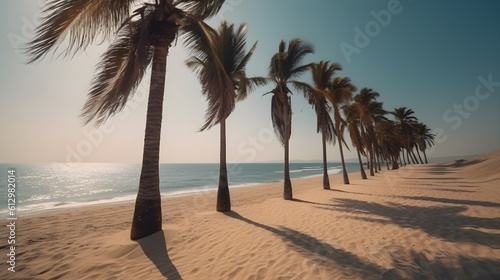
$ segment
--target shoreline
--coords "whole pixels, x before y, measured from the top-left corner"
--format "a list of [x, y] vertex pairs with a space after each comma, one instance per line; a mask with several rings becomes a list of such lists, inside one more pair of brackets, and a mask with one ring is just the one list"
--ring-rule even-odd
[[[123, 204], [135, 203], [136, 193], [112, 198], [107, 198], [83, 202], [77, 202], [73, 201], [69, 202], [50, 202], [38, 204], [30, 204], [25, 207], [29, 209], [24, 211], [24, 207], [19, 205], [17, 206], [20, 210], [16, 213], [18, 217], [27, 217], [40, 214], [49, 213], [53, 213], [59, 211], [65, 211], [71, 209], [76, 209], [80, 208], [104, 206], [125, 203]], [[187, 188], [184, 190], [177, 190], [167, 193], [162, 193], [162, 201], [168, 199], [177, 198], [194, 195], [205, 195], [212, 192], [216, 193], [217, 189], [216, 184], [213, 187], [209, 186], [203, 187], [203, 189], [196, 189], [196, 187]], [[242, 188], [248, 188], [257, 187], [263, 185], [276, 184], [283, 183], [283, 179], [275, 182], [249, 183], [243, 183], [229, 186], [230, 191]], [[323, 177], [322, 173], [315, 175], [305, 175], [307, 176], [292, 179], [292, 185], [295, 180], [300, 180], [318, 177]], [[329, 174], [329, 178], [343, 173], [341, 170], [340, 173]], [[7, 214], [6, 210], [0, 213], [3, 216]], [[358, 171], [349, 172], [349, 176], [353, 173], [360, 172]], [[41, 209], [30, 210], [36, 207]]]
[[[283, 187], [282, 182], [231, 189], [232, 211], [227, 213], [215, 212], [216, 192], [162, 199], [163, 230], [139, 241], [130, 241], [129, 236], [134, 202], [78, 208], [21, 217], [17, 220], [16, 245], [19, 260], [15, 276], [24, 279], [206, 279], [408, 279], [422, 278], [497, 279], [500, 275], [500, 201], [500, 152], [469, 161], [456, 161], [423, 165], [413, 165], [390, 171], [385, 170], [363, 181], [358, 172], [349, 173], [351, 185], [343, 185], [341, 173], [330, 176], [331, 190], [322, 190], [322, 176], [293, 180], [294, 201], [286, 201], [282, 199]], [[7, 247], [0, 247], [0, 255], [5, 256]], [[0, 239], [7, 238], [2, 230]], [[0, 269], [7, 269], [5, 262]]]
[[[136, 194], [132, 198], [125, 200], [103, 202], [97, 201], [73, 206], [70, 202], [67, 206], [50, 209], [37, 210], [30, 212], [24, 211], [16, 213], [18, 218], [29, 218], [35, 216], [42, 216], [50, 214], [58, 214], [65, 211], [84, 210], [94, 209], [98, 208], [104, 211], [108, 208], [112, 208], [126, 206], [134, 209]], [[213, 199], [213, 209], [215, 212], [217, 187], [199, 190], [189, 190], [181, 194], [162, 194], [162, 207], [170, 201], [178, 199], [189, 198], [189, 200], [196, 201], [200, 200], [203, 195], [208, 199]], [[276, 188], [282, 187], [283, 181], [279, 181], [277, 182], [252, 183], [229, 186], [229, 188], [231, 195], [231, 200], [233, 203], [233, 192], [237, 193], [242, 189], [250, 189], [243, 192], [246, 194], [251, 193], [256, 189], [269, 187]], [[303, 177], [292, 179], [292, 188], [294, 185], [295, 181], [308, 181], [311, 179], [322, 179], [322, 175], [311, 175]], [[342, 173], [338, 173], [334, 174], [328, 174], [332, 185], [332, 177], [338, 177], [337, 180], [342, 180]], [[352, 173], [360, 172], [358, 171], [353, 171]], [[347, 174], [351, 176], [351, 172]]]

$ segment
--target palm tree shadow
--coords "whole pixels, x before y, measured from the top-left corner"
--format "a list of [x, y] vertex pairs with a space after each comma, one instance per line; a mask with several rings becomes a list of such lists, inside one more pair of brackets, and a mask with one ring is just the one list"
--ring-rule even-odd
[[242, 216], [232, 211], [223, 213], [227, 216], [247, 223], [270, 232], [280, 237], [288, 247], [310, 260], [314, 263], [327, 268], [334, 266], [343, 270], [348, 275], [357, 274], [364, 279], [379, 279], [376, 275], [380, 276], [383, 272], [381, 267], [364, 260], [352, 253], [341, 249], [336, 248], [329, 244], [321, 241], [314, 237], [287, 227], [282, 227], [276, 228], [256, 222]]
[[464, 166], [466, 166], [478, 164], [484, 161], [484, 159], [478, 159], [468, 160], [460, 159], [458, 160], [453, 161], [455, 162], [447, 163], [436, 164], [433, 166], [437, 167], [454, 168], [466, 167]]
[[[432, 261], [422, 253], [411, 250], [405, 254], [397, 254], [398, 258], [393, 258], [392, 268], [385, 272], [382, 279], [386, 280], [399, 279], [500, 279], [500, 260], [492, 258], [477, 258], [460, 255], [456, 257], [449, 256], [445, 253], [440, 253], [439, 256]], [[455, 259], [454, 262], [458, 265], [454, 265], [448, 260], [451, 258]]]
[[295, 202], [304, 203], [315, 205], [329, 206], [333, 206], [331, 204], [327, 204], [316, 202], [309, 201], [295, 198], [294, 197], [291, 201]]
[[[372, 194], [365, 193], [361, 193], [357, 192], [348, 191], [337, 189], [331, 188], [333, 189], [329, 189], [329, 191], [339, 192], [346, 193], [354, 194], [367, 195], [371, 196]], [[350, 184], [353, 185], [355, 184]]]
[[159, 271], [166, 279], [171, 280], [183, 280], [177, 269], [170, 259], [169, 257], [165, 239], [164, 231], [163, 230], [154, 234], [136, 241], [138, 243], [145, 254], [152, 262], [156, 266]]
[[[495, 249], [500, 249], [500, 234], [487, 231], [490, 230], [496, 231], [500, 230], [500, 218], [485, 218], [468, 216], [461, 214], [469, 208], [462, 205], [449, 207], [439, 206], [427, 207], [413, 206], [394, 203], [382, 204], [351, 199], [335, 199], [336, 205], [330, 210], [344, 212], [350, 214], [356, 214], [369, 215], [369, 217], [364, 216], [353, 216], [352, 218], [365, 221], [387, 224], [395, 224], [405, 228], [411, 228], [421, 230], [432, 236], [444, 239], [450, 242], [469, 242], [483, 245]], [[463, 201], [450, 201], [453, 202], [465, 202]]]

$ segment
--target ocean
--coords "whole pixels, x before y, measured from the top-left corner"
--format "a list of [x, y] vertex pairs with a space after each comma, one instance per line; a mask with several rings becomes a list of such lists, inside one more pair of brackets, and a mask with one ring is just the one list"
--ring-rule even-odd
[[[0, 164], [0, 215], [5, 217], [8, 211], [8, 183], [15, 180], [16, 215], [22, 215], [66, 208], [134, 200], [137, 193], [141, 164], [91, 163], [82, 163], [75, 167], [58, 164]], [[162, 196], [178, 196], [216, 190], [218, 183], [218, 163], [201, 163], [199, 164], [160, 164], [160, 185]], [[240, 164], [228, 164], [228, 172], [230, 188], [242, 187], [273, 182], [283, 181], [283, 163], [242, 163]], [[290, 175], [292, 179], [322, 175], [322, 163], [295, 162], [290, 164]], [[330, 162], [328, 174], [336, 174], [341, 172], [341, 164], [337, 162]], [[354, 163], [346, 163], [346, 169], [350, 172], [359, 171], [359, 165]], [[8, 174], [11, 169], [15, 170], [14, 176]]]

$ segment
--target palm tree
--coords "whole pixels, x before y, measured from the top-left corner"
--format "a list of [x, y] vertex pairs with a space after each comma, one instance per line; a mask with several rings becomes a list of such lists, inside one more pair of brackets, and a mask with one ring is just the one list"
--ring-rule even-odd
[[359, 163], [360, 167], [360, 171], [362, 179], [367, 179], [366, 173], [365, 173], [362, 160], [360, 155], [366, 156], [364, 149], [364, 142], [363, 137], [360, 130], [362, 124], [361, 124], [358, 111], [357, 112], [356, 106], [352, 103], [343, 106], [344, 113], [346, 120], [345, 125], [346, 125], [353, 145], [356, 149]]
[[167, 57], [170, 47], [180, 32], [190, 32], [184, 28], [215, 15], [224, 3], [224, 0], [157, 0], [153, 3], [144, 3], [131, 14], [129, 10], [141, 1], [135, 0], [92, 0], [80, 1], [54, 0], [45, 3], [43, 23], [35, 29], [35, 38], [28, 43], [27, 50], [30, 57], [30, 63], [41, 59], [51, 51], [55, 51], [61, 43], [67, 41], [66, 55], [73, 54], [84, 49], [97, 39], [115, 37], [108, 49], [102, 56], [102, 60], [97, 67], [97, 75], [94, 77], [87, 101], [84, 106], [82, 114], [86, 124], [95, 121], [96, 126], [102, 124], [111, 116], [122, 110], [142, 79], [147, 68], [152, 64], [152, 69], [146, 123], [142, 168], [130, 235], [133, 240], [148, 236], [162, 229], [161, 199], [159, 187], [159, 153]]
[[256, 47], [256, 42], [248, 52], [246, 52], [246, 25], [242, 24], [238, 29], [224, 21], [216, 31], [201, 23], [193, 26], [193, 33], [198, 41], [190, 46], [193, 56], [186, 61], [187, 66], [196, 72], [202, 86], [202, 92], [207, 98], [209, 105], [206, 116], [206, 121], [200, 131], [208, 129], [215, 125], [220, 123], [220, 167], [216, 210], [220, 212], [226, 212], [231, 210], [226, 161], [226, 120], [234, 109], [236, 101], [245, 99], [247, 93], [257, 85], [266, 83], [264, 78], [248, 78], [244, 70]]
[[297, 38], [290, 40], [287, 47], [286, 42], [282, 40], [279, 45], [278, 52], [273, 55], [270, 62], [268, 79], [274, 83], [275, 87], [268, 93], [272, 93], [271, 106], [271, 116], [274, 129], [278, 139], [284, 148], [284, 200], [293, 200], [292, 187], [289, 172], [289, 142], [291, 134], [291, 123], [292, 119], [291, 96], [292, 93], [287, 84], [294, 82], [292, 80], [308, 69], [309, 64], [303, 65], [302, 61], [306, 55], [314, 52], [312, 45]]
[[425, 164], [428, 164], [428, 162], [425, 150], [429, 147], [433, 146], [434, 144], [434, 140], [436, 135], [431, 133], [431, 129], [426, 125], [422, 123], [419, 123], [415, 125], [416, 129], [416, 133], [415, 134], [416, 138], [415, 140], [420, 150], [424, 154]]
[[316, 112], [317, 120], [317, 133], [321, 132], [322, 136], [323, 160], [323, 189], [330, 189], [330, 184], [328, 175], [326, 143], [332, 143], [336, 134], [334, 124], [330, 116], [331, 108], [326, 98], [327, 92], [334, 74], [336, 71], [341, 70], [341, 65], [334, 63], [330, 64], [330, 61], [321, 61], [318, 63], [311, 64], [309, 68], [312, 75], [313, 85], [302, 82], [293, 83], [297, 88], [303, 91], [305, 96]]
[[[414, 111], [405, 107], [395, 108], [390, 114], [394, 116], [396, 124], [400, 127], [403, 139], [403, 145], [407, 152], [407, 156], [411, 157], [412, 161], [414, 164], [418, 161], [412, 151], [414, 145], [413, 142], [413, 127], [416, 122], [417, 124], [417, 119], [414, 115], [413, 117]], [[409, 164], [409, 157], [408, 162]]]
[[378, 142], [383, 154], [383, 157], [387, 160], [392, 163], [392, 169], [398, 169], [399, 167], [398, 162], [397, 162], [401, 148], [403, 147], [400, 127], [392, 120], [386, 120], [377, 123], [376, 127], [377, 137]]
[[345, 125], [345, 121], [342, 117], [340, 113], [340, 109], [343, 105], [347, 104], [351, 101], [352, 97], [352, 93], [357, 89], [351, 82], [349, 78], [345, 77], [338, 77], [333, 80], [329, 87], [329, 91], [327, 93], [327, 98], [330, 102], [332, 104], [334, 116], [335, 126], [337, 133], [341, 158], [341, 162], [343, 171], [343, 178], [344, 184], [350, 184], [348, 174], [346, 169], [344, 155], [342, 146], [345, 144], [347, 148], [347, 144], [345, 142], [343, 134]]
[[383, 117], [385, 111], [383, 108], [383, 103], [375, 101], [381, 95], [369, 88], [364, 88], [354, 97], [354, 101], [352, 104], [357, 112], [359, 118], [362, 137], [364, 144], [369, 156], [369, 160], [370, 176], [374, 176], [375, 150], [376, 135], [375, 128], [375, 121]]

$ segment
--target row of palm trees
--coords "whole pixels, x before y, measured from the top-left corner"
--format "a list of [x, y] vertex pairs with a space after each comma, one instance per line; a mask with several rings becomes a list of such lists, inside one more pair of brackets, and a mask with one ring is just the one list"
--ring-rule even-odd
[[[208, 100], [208, 106], [205, 123], [201, 131], [220, 123], [220, 159], [219, 184], [216, 211], [226, 212], [231, 210], [226, 163], [226, 133], [225, 122], [235, 107], [235, 102], [243, 99], [257, 86], [271, 83], [275, 87], [266, 94], [271, 94], [271, 118], [277, 138], [284, 148], [284, 200], [293, 200], [292, 186], [289, 173], [289, 142], [291, 135], [292, 108], [291, 104], [292, 88], [302, 92], [315, 111], [317, 118], [317, 132], [322, 134], [323, 160], [323, 189], [330, 189], [326, 154], [327, 143], [338, 143], [341, 159], [344, 184], [349, 184], [349, 179], [345, 163], [343, 147], [349, 148], [345, 140], [344, 133], [347, 129], [358, 156], [362, 178], [366, 179], [361, 156], [368, 156], [370, 175], [374, 176], [381, 168], [381, 160], [392, 164], [393, 169], [399, 168], [398, 162], [401, 154], [405, 163], [403, 150], [416, 164], [415, 148], [422, 164], [419, 149], [423, 152], [426, 160], [425, 150], [428, 145], [432, 145], [434, 136], [424, 124], [418, 122], [412, 110], [405, 107], [397, 108], [390, 113], [383, 109], [383, 103], [377, 101], [379, 94], [371, 89], [365, 88], [355, 95], [356, 88], [348, 77], [335, 77], [336, 72], [342, 70], [340, 64], [323, 61], [318, 63], [302, 64], [305, 55], [315, 52], [312, 45], [297, 38], [289, 42], [281, 41], [277, 51], [271, 58], [267, 77], [246, 77], [245, 68], [256, 47], [257, 42], [246, 53], [246, 25], [241, 25], [236, 29], [233, 25], [223, 21], [218, 30], [214, 30], [203, 24], [192, 26], [197, 28], [195, 36], [188, 39], [188, 46], [192, 56], [185, 62], [197, 75], [202, 86], [202, 92]], [[308, 70], [311, 74], [312, 83], [306, 83], [295, 79]], [[387, 119], [386, 114], [393, 114], [394, 120]]]
[[[196, 73], [208, 102], [205, 122], [201, 131], [220, 124], [220, 172], [217, 199], [217, 211], [227, 211], [231, 209], [226, 162], [226, 120], [234, 109], [237, 101], [242, 100], [256, 87], [272, 83], [271, 118], [277, 136], [284, 149], [284, 199], [293, 199], [289, 170], [289, 143], [292, 125], [291, 89], [301, 90], [317, 114], [317, 131], [322, 134], [324, 169], [324, 188], [329, 188], [326, 160], [326, 144], [337, 141], [341, 154], [344, 173], [344, 184], [349, 182], [344, 162], [343, 146], [348, 147], [343, 135], [346, 129], [357, 152], [363, 174], [362, 156], [368, 156], [371, 176], [377, 171], [374, 164], [384, 160], [392, 163], [393, 168], [397, 168], [397, 161], [416, 162], [414, 150], [425, 152], [425, 148], [432, 143], [433, 136], [425, 125], [418, 125], [407, 110], [402, 118], [394, 111], [395, 121], [388, 120], [380, 102], [376, 101], [378, 93], [364, 87], [357, 95], [353, 96], [356, 89], [348, 78], [334, 77], [335, 73], [341, 69], [340, 65], [326, 61], [309, 64], [302, 63], [306, 55], [314, 52], [312, 45], [299, 39], [294, 39], [289, 42], [281, 41], [277, 52], [272, 56], [267, 77], [247, 77], [245, 69], [256, 47], [256, 43], [246, 52], [246, 26], [242, 25], [237, 28], [225, 22], [215, 31], [204, 22], [216, 14], [224, 4], [224, 0], [98, 0], [52, 0], [44, 5], [42, 23], [35, 29], [35, 37], [27, 46], [27, 52], [30, 57], [29, 63], [41, 60], [50, 52], [64, 45], [66, 54], [71, 55], [83, 50], [97, 39], [113, 39], [97, 68], [82, 115], [86, 123], [94, 122], [97, 126], [104, 123], [108, 118], [123, 109], [142, 79], [148, 67], [152, 65], [145, 133], [142, 167], [131, 230], [131, 240], [140, 239], [161, 230], [162, 224], [161, 197], [159, 187], [159, 153], [167, 59], [170, 47], [180, 36], [191, 55], [185, 64]], [[307, 71], [311, 71], [313, 83], [309, 84], [294, 80]]]

